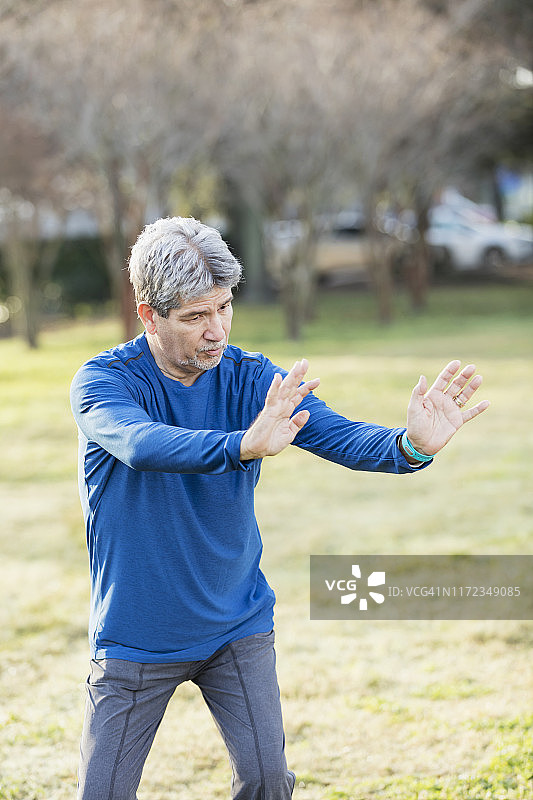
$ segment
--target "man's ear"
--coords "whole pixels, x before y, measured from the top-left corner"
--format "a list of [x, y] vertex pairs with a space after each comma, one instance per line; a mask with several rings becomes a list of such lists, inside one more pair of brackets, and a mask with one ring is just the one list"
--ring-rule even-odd
[[157, 313], [147, 302], [140, 302], [137, 307], [137, 312], [139, 317], [146, 329], [147, 333], [152, 334], [156, 333], [157, 329]]

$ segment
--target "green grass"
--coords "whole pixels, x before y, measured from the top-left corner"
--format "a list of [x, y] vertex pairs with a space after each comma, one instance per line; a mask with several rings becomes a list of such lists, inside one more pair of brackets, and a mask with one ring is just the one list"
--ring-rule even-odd
[[[317, 316], [300, 343], [286, 342], [279, 308], [237, 305], [232, 340], [249, 349], [260, 349], [283, 367], [306, 355], [311, 374], [321, 376], [320, 395], [347, 416], [391, 425], [402, 424], [410, 391], [422, 371], [430, 380], [450, 357], [476, 362], [486, 381], [479, 394], [493, 402], [486, 414], [463, 429], [429, 469], [413, 477], [353, 473], [292, 448], [265, 463], [257, 497], [257, 512], [265, 544], [263, 567], [277, 593], [277, 650], [290, 764], [297, 774], [296, 797], [302, 800], [523, 800], [533, 795], [533, 754], [531, 706], [533, 626], [528, 622], [311, 622], [308, 610], [309, 553], [531, 553], [533, 525], [531, 482], [533, 363], [533, 287], [496, 284], [465, 285], [434, 290], [427, 312], [410, 317], [405, 296], [398, 294], [396, 322], [384, 330], [376, 324], [373, 299], [366, 292], [330, 291], [321, 296]], [[74, 796], [87, 658], [88, 569], [76, 483], [76, 431], [69, 412], [68, 387], [73, 373], [86, 358], [121, 339], [117, 321], [89, 319], [45, 330], [40, 351], [30, 353], [19, 340], [0, 340], [0, 441], [1, 562], [0, 615], [0, 800], [65, 800]], [[211, 800], [228, 797], [229, 769], [224, 748], [194, 687], [185, 686], [174, 697], [148, 761], [139, 800]]]
[[[320, 294], [316, 319], [305, 328], [301, 346], [286, 341], [281, 309], [274, 307], [260, 307], [236, 317], [234, 328], [236, 339], [246, 338], [249, 349], [263, 349], [266, 343], [289, 358], [304, 347], [310, 355], [337, 355], [340, 346], [346, 353], [394, 356], [409, 355], [447, 358], [452, 350], [458, 358], [483, 357], [531, 357], [533, 353], [533, 324], [532, 309], [533, 289], [530, 285], [476, 284], [465, 283], [458, 286], [441, 287], [430, 293], [427, 311], [414, 315], [410, 312], [408, 299], [401, 291], [396, 295], [394, 324], [384, 327], [378, 323], [374, 296], [365, 291], [350, 291], [342, 288]], [[511, 354], [507, 349], [511, 342], [514, 349]]]

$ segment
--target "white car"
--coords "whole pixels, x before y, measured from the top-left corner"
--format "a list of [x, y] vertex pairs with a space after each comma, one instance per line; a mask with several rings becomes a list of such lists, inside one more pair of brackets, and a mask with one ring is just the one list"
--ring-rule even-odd
[[436, 206], [430, 211], [429, 218], [430, 225], [426, 233], [426, 240], [432, 249], [437, 266], [462, 271], [484, 269], [494, 272], [508, 264], [533, 260], [533, 230], [532, 226], [515, 223], [502, 224], [479, 218], [470, 218], [457, 210], [448, 206]]

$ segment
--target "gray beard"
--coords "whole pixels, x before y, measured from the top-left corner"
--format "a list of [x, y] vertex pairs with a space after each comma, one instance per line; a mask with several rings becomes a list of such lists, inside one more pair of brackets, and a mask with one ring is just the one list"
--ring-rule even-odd
[[[219, 364], [223, 353], [227, 347], [227, 343], [223, 343], [223, 350], [220, 356], [206, 359], [200, 359], [198, 355], [178, 362], [179, 365], [186, 368], [191, 367], [202, 371], [206, 371], [215, 367]], [[198, 352], [205, 352], [210, 349], [216, 349], [212, 347], [210, 348], [205, 348]], [[220, 343], [213, 343], [216, 345], [220, 345]]]

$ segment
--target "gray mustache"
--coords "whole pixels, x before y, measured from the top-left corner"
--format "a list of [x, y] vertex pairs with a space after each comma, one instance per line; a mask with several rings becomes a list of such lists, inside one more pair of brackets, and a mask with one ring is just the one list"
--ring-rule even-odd
[[226, 348], [226, 341], [225, 339], [218, 342], [214, 342], [208, 346], [204, 346], [196, 352], [204, 352], [212, 350], [217, 349], [220, 347]]

